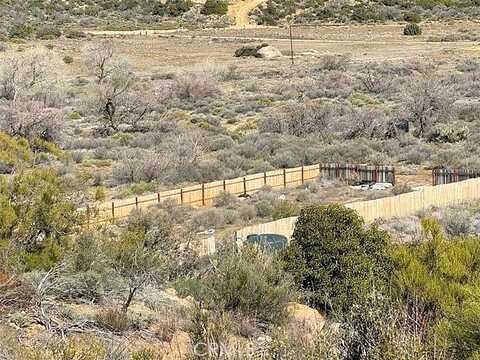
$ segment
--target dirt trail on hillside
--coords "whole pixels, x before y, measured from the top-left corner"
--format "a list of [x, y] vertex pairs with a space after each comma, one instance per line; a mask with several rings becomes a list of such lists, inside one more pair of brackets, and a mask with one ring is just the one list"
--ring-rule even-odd
[[235, 4], [229, 5], [228, 10], [228, 15], [235, 19], [235, 23], [234, 27], [238, 28], [253, 27], [257, 26], [250, 24], [249, 13], [261, 4], [267, 0], [240, 0]]

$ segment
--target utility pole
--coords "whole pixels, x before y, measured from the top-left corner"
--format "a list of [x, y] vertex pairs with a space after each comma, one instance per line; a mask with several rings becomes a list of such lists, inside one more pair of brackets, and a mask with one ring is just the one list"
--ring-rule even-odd
[[293, 23], [289, 22], [289, 26], [290, 42], [291, 60], [292, 65], [294, 65], [294, 61], [293, 46], [293, 41], [292, 28], [292, 24]]

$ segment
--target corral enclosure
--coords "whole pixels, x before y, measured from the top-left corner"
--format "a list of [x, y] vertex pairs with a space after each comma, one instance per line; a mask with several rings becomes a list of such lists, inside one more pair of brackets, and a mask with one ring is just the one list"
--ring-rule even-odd
[[262, 173], [249, 175], [241, 178], [222, 180], [154, 194], [127, 199], [123, 201], [113, 202], [101, 205], [97, 208], [87, 208], [86, 212], [87, 218], [87, 224], [95, 224], [110, 221], [127, 217], [133, 210], [145, 208], [169, 199], [173, 199], [176, 203], [196, 206], [209, 206], [220, 193], [226, 192], [236, 196], [246, 196], [268, 186], [274, 189], [298, 186], [303, 184], [308, 180], [317, 178], [334, 179], [355, 183], [370, 182], [378, 182], [395, 184], [395, 169], [390, 166], [374, 166], [346, 164], [317, 164], [308, 166], [270, 171]]

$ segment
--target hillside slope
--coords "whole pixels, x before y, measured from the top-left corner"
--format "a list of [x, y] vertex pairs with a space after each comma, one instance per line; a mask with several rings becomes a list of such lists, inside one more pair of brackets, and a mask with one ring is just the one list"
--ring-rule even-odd
[[243, 28], [251, 25], [251, 20], [250, 22], [249, 14], [256, 8], [267, 0], [239, 0], [236, 4], [230, 5], [229, 4], [228, 15], [235, 19], [235, 27], [239, 28]]

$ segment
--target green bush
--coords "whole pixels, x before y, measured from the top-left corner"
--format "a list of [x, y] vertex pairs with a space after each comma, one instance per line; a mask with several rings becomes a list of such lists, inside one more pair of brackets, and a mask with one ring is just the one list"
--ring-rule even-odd
[[95, 201], [100, 201], [100, 202], [105, 200], [106, 198], [106, 191], [105, 187], [101, 186], [98, 186], [95, 191]]
[[439, 124], [435, 126], [427, 136], [428, 141], [434, 142], [445, 143], [454, 143], [462, 141], [467, 139], [470, 134], [470, 130], [468, 126], [460, 123], [451, 123], [447, 124]]
[[0, 213], [2, 217], [1, 221], [0, 235], [7, 239], [15, 239], [14, 244], [18, 249], [25, 264], [32, 270], [36, 267], [47, 268], [54, 264], [62, 254], [67, 237], [72, 231], [74, 227], [83, 220], [77, 212], [75, 206], [71, 201], [65, 185], [60, 177], [52, 169], [35, 169], [31, 171], [21, 171], [12, 178], [9, 185], [4, 181], [0, 180]]
[[168, 9], [168, 14], [175, 17], [180, 16], [184, 13], [190, 10], [190, 9], [193, 5], [192, 1], [188, 0], [168, 0], [166, 3], [167, 11]]
[[224, 1], [220, 0], [206, 0], [206, 1], [201, 11], [202, 14], [207, 15], [223, 15], [227, 14], [228, 8], [228, 3]]
[[69, 64], [73, 63], [74, 60], [73, 57], [67, 55], [63, 57], [63, 61], [65, 64]]
[[409, 36], [418, 36], [422, 34], [422, 30], [420, 26], [418, 24], [412, 23], [410, 23], [406, 25], [404, 29], [404, 35]]
[[292, 240], [284, 255], [285, 267], [294, 277], [298, 285], [302, 287], [307, 293], [311, 304], [319, 309], [327, 309], [335, 312], [340, 315], [345, 315], [351, 310], [352, 306], [360, 306], [365, 303], [376, 293], [382, 293], [386, 288], [391, 275], [392, 263], [390, 256], [390, 239], [387, 233], [379, 229], [375, 226], [365, 229], [364, 221], [356, 212], [341, 205], [334, 205], [325, 206], [310, 206], [303, 209], [296, 224]]
[[480, 303], [480, 291], [478, 287], [478, 281], [480, 274], [480, 264], [477, 260], [480, 256], [480, 243], [477, 238], [462, 238], [451, 240], [446, 240], [439, 223], [433, 219], [428, 218], [421, 220], [425, 238], [423, 242], [401, 246], [395, 251], [396, 269], [394, 280], [394, 289], [399, 300], [406, 304], [410, 316], [422, 319], [423, 329], [431, 346], [435, 346], [437, 351], [444, 353], [448, 359], [475, 359], [480, 349], [480, 340], [478, 327]]
[[23, 139], [15, 139], [4, 133], [0, 133], [0, 174], [3, 174], [12, 172], [16, 166], [28, 165], [31, 161], [33, 156], [29, 145], [27, 141]]
[[246, 246], [239, 252], [234, 249], [229, 250], [226, 254], [220, 254], [214, 259], [215, 265], [212, 273], [197, 281], [183, 282], [180, 286], [184, 294], [192, 291], [191, 295], [210, 309], [219, 312], [232, 312], [247, 317], [251, 317], [259, 321], [271, 324], [281, 324], [286, 316], [286, 304], [291, 301], [296, 295], [291, 277], [283, 271], [279, 261], [263, 253], [254, 247]]

